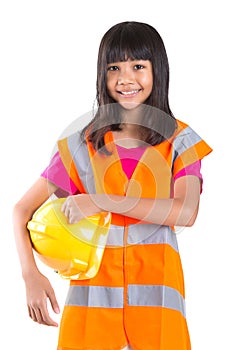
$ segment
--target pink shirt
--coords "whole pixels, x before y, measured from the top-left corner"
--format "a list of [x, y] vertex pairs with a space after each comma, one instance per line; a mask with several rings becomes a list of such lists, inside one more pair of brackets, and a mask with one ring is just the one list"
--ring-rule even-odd
[[[79, 193], [77, 188], [70, 178], [64, 166], [60, 157], [59, 152], [56, 152], [50, 162], [49, 166], [42, 172], [41, 176], [47, 179], [51, 182], [70, 195]], [[143, 154], [146, 149], [145, 147], [130, 148], [126, 148], [116, 145], [123, 169], [128, 179], [130, 179], [139, 160]], [[201, 181], [201, 187], [202, 185], [202, 176], [200, 172], [201, 166], [201, 161], [197, 161], [178, 172], [174, 178], [174, 180], [186, 175], [193, 175], [199, 177]]]
[[116, 145], [117, 150], [120, 158], [123, 170], [128, 178], [129, 179], [130, 179], [139, 160], [143, 154], [146, 148], [145, 147], [129, 148], [125, 148], [118, 145]]
[[60, 157], [59, 152], [56, 152], [54, 156], [52, 158], [47, 168], [42, 172], [41, 176], [45, 178], [54, 184], [59, 188], [69, 194], [75, 194], [79, 191], [78, 190], [74, 183], [70, 178], [64, 166]]

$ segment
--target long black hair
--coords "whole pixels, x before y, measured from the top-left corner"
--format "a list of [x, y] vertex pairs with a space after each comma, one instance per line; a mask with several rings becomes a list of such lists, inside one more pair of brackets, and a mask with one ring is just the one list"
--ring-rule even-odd
[[[96, 150], [100, 150], [104, 145], [104, 136], [107, 131], [121, 130], [122, 126], [121, 114], [119, 110], [120, 106], [113, 99], [108, 93], [106, 83], [107, 65], [111, 63], [129, 60], [148, 60], [152, 63], [153, 79], [153, 87], [150, 95], [144, 104], [149, 107], [153, 107], [153, 114], [151, 118], [147, 112], [147, 119], [150, 118], [145, 129], [143, 133], [145, 142], [155, 145], [172, 136], [176, 128], [177, 124], [169, 105], [169, 100], [168, 96], [169, 90], [169, 64], [165, 46], [161, 37], [154, 27], [148, 24], [134, 21], [126, 21], [115, 25], [108, 30], [104, 35], [100, 43], [97, 64], [96, 98], [98, 107], [97, 111], [93, 119], [82, 131], [82, 136], [85, 141], [86, 132], [88, 129], [88, 137]], [[160, 111], [161, 118], [153, 117], [157, 114], [156, 110]]]

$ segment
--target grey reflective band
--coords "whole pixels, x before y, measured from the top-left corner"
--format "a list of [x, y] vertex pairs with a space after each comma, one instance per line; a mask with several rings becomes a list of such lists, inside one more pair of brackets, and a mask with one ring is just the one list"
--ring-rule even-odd
[[90, 307], [111, 308], [123, 308], [123, 297], [124, 289], [121, 287], [114, 287], [92, 286], [79, 286], [71, 285], [66, 300], [65, 305], [70, 306], [83, 306]]
[[200, 141], [202, 139], [201, 138], [190, 126], [187, 127], [177, 135], [173, 142], [173, 146], [175, 150], [177, 150], [179, 154], [180, 154], [186, 150], [186, 149], [190, 148]]
[[96, 193], [94, 177], [87, 147], [87, 145], [81, 141], [81, 132], [79, 131], [74, 134], [70, 135], [67, 139], [69, 149], [77, 169], [78, 174], [82, 183], [84, 187], [88, 193]]
[[170, 227], [153, 224], [133, 224], [128, 226], [128, 244], [167, 244], [171, 246], [178, 253], [178, 246], [176, 234], [172, 231]]
[[[170, 227], [166, 226], [162, 226], [154, 224], [132, 224], [128, 226], [128, 237], [126, 245], [127, 244], [129, 245], [166, 244], [170, 246], [178, 253], [178, 246], [176, 234], [172, 231]], [[106, 246], [113, 247], [122, 247], [125, 245], [124, 236], [124, 227], [111, 224], [107, 241]]]
[[[128, 285], [128, 306], [149, 307], [162, 307], [179, 311], [186, 318], [185, 307], [185, 301], [182, 295], [176, 289], [161, 285]], [[86, 286], [76, 286], [74, 285], [70, 287], [65, 304], [67, 306], [81, 306], [88, 307], [111, 308], [124, 308], [124, 289], [121, 287]]]
[[185, 151], [193, 146], [203, 139], [190, 127], [188, 126], [176, 136], [173, 142], [173, 152], [172, 165], [174, 161], [178, 156], [179, 156]]
[[133, 306], [146, 306], [159, 307], [163, 307], [175, 310], [181, 312], [184, 317], [186, 317], [185, 306], [185, 301], [182, 295], [176, 290], [172, 288], [166, 286], [160, 285], [128, 285], [128, 305]]
[[123, 247], [124, 245], [124, 226], [119, 226], [111, 224], [109, 230], [106, 246], [115, 247]]

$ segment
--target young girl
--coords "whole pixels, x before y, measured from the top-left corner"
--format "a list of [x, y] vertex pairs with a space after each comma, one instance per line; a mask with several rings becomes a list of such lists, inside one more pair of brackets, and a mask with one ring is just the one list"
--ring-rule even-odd
[[69, 291], [61, 320], [58, 350], [114, 350], [129, 348], [137, 350], [186, 350], [191, 349], [185, 311], [185, 299], [183, 275], [174, 226], [193, 226], [197, 215], [202, 183], [200, 170], [202, 158], [211, 152], [211, 148], [186, 124], [176, 119], [171, 112], [168, 99], [169, 73], [168, 59], [162, 39], [156, 30], [150, 25], [136, 22], [124, 22], [114, 26], [107, 31], [100, 44], [98, 59], [97, 84], [97, 97], [98, 109], [92, 121], [84, 129], [58, 141], [58, 149], [46, 170], [14, 207], [14, 228], [24, 281], [26, 286], [29, 315], [35, 322], [53, 326], [57, 325], [49, 315], [46, 304], [48, 298], [55, 312], [59, 314], [59, 307], [54, 292], [48, 279], [40, 273], [35, 263], [32, 247], [26, 226], [35, 210], [53, 194], [64, 190], [69, 196], [61, 208], [71, 224], [87, 216], [103, 211], [112, 212], [112, 222], [100, 270], [93, 279], [71, 281]]

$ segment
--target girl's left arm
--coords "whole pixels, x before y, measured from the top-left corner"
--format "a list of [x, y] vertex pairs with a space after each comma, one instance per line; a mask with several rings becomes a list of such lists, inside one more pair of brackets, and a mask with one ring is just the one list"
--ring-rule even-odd
[[105, 211], [120, 214], [147, 222], [163, 225], [172, 226], [191, 226], [194, 224], [198, 211], [200, 195], [200, 180], [197, 176], [189, 175], [178, 178], [175, 182], [174, 187], [174, 198], [164, 199], [139, 198], [124, 196], [97, 194], [82, 194], [68, 197], [62, 208], [63, 211], [68, 218], [70, 223], [76, 223], [84, 217], [95, 214], [101, 211]]

